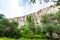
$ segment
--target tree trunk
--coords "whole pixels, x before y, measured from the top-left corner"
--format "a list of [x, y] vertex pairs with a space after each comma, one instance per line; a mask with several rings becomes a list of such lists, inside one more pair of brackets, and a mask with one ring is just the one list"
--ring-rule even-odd
[[53, 32], [49, 32], [50, 38], [50, 40], [53, 40], [52, 33]]

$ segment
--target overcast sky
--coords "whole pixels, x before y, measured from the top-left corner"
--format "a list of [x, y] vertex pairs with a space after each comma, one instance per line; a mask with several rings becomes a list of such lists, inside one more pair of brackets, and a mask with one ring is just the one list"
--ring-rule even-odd
[[35, 1], [37, 2], [35, 4], [31, 4], [30, 5], [29, 0], [0, 0], [0, 14], [2, 14], [6, 15], [7, 18], [10, 18], [19, 16], [23, 16], [31, 13], [34, 12], [38, 11], [38, 10], [49, 6], [55, 3], [52, 2], [48, 2], [48, 3], [43, 2], [43, 0], [41, 1], [44, 3], [40, 4], [39, 5], [39, 1]]

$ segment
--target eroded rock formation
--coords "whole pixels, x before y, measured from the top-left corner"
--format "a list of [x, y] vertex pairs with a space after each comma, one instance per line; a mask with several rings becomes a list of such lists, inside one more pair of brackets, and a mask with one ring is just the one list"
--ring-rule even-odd
[[[40, 24], [38, 25], [42, 24], [40, 22], [40, 16], [44, 14], [50, 13], [54, 13], [58, 11], [59, 8], [60, 10], [60, 6], [54, 6], [56, 5], [48, 7], [47, 8], [41, 9], [39, 11], [29, 14], [28, 15], [31, 15], [34, 19], [34, 23], [36, 24]], [[24, 16], [12, 18], [9, 19], [11, 20], [15, 21], [14, 20], [18, 22], [19, 24], [19, 26], [27, 24], [26, 17], [27, 15], [26, 15]]]

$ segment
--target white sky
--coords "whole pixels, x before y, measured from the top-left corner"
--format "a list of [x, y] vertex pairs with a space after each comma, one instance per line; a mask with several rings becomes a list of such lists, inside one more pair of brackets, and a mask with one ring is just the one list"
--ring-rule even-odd
[[[10, 18], [19, 16], [23, 16], [31, 13], [34, 12], [38, 11], [38, 10], [49, 6], [55, 3], [52, 2], [44, 3], [43, 0], [42, 0], [43, 4], [39, 4], [38, 0], [37, 3], [33, 4], [29, 4], [29, 1], [26, 0], [5, 0], [0, 0], [0, 14], [2, 14], [6, 15], [7, 18]], [[25, 3], [27, 1], [26, 5]]]

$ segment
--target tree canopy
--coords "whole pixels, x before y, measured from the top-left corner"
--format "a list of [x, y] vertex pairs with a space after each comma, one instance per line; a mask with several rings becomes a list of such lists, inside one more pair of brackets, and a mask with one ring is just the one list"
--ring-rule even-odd
[[[50, 2], [56, 2], [58, 6], [59, 4], [60, 6], [60, 0], [53, 0]], [[32, 2], [30, 3], [35, 3], [37, 1], [35, 0], [29, 0]], [[44, 0], [44, 2], [48, 3], [50, 1], [48, 0]], [[40, 0], [39, 0], [40, 2], [42, 1]]]
[[5, 17], [5, 15], [1, 14], [0, 15], [0, 19], [4, 19]]
[[[8, 20], [5, 16], [6, 15], [0, 14], [0, 37], [3, 36], [8, 37], [12, 37], [17, 38], [19, 34], [17, 33], [18, 31], [17, 32], [18, 28], [17, 30], [18, 24], [17, 22]], [[15, 36], [14, 37], [14, 35], [15, 35]]]
[[60, 0], [58, 0], [57, 3], [57, 5], [60, 5]]

